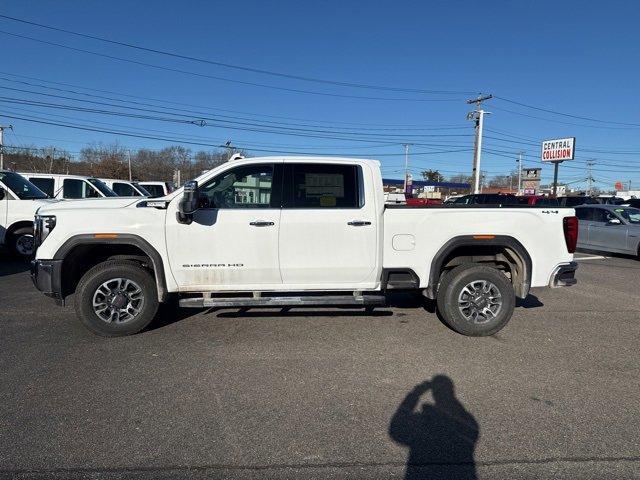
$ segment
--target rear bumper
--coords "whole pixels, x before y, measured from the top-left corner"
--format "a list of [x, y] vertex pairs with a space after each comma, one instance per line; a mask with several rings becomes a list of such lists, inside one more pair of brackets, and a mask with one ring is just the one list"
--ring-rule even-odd
[[62, 260], [33, 260], [31, 263], [31, 278], [36, 288], [47, 296], [54, 298], [58, 304], [62, 305], [64, 301], [62, 293], [61, 270], [62, 264]]
[[565, 286], [571, 286], [577, 283], [577, 279], [575, 277], [575, 273], [578, 267], [577, 262], [569, 262], [571, 263], [559, 265], [554, 271], [550, 279], [549, 286], [553, 288]]

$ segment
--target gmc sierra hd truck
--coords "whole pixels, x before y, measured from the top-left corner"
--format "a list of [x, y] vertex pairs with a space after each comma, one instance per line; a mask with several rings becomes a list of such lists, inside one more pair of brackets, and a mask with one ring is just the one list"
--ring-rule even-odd
[[528, 207], [524, 206], [466, 208], [385, 206], [379, 161], [338, 158], [267, 157], [233, 160], [207, 172], [169, 195], [155, 199], [105, 198], [63, 202], [43, 207], [37, 212], [35, 232], [38, 247], [31, 274], [36, 287], [62, 304], [74, 292], [76, 314], [85, 326], [96, 334], [115, 336], [137, 333], [152, 321], [161, 302], [177, 297], [181, 307], [361, 306], [369, 309], [385, 303], [385, 293], [396, 289], [417, 291], [435, 301], [443, 319], [453, 330], [465, 335], [488, 336], [503, 328], [513, 314], [516, 297], [525, 298], [531, 287], [555, 287], [572, 285], [577, 264], [572, 261], [579, 227], [573, 209]]

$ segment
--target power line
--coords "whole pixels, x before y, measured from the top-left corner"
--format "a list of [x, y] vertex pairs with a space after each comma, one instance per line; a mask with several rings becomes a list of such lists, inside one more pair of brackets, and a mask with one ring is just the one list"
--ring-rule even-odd
[[23, 35], [0, 30], [0, 33], [6, 35], [73, 51], [138, 65], [156, 69], [198, 77], [205, 78], [237, 84], [271, 89], [293, 93], [305, 94], [329, 97], [387, 101], [410, 102], [457, 102], [458, 99], [449, 98], [445, 99], [410, 98], [398, 97], [377, 97], [340, 94], [282, 87], [277, 86], [222, 77], [196, 72], [143, 62], [75, 47]]
[[[176, 141], [170, 138], [147, 135], [142, 135], [128, 132], [105, 130], [81, 125], [65, 124], [38, 119], [29, 118], [12, 115], [3, 115], [8, 118], [49, 125], [74, 129], [88, 131], [118, 135], [127, 137], [148, 139], [176, 143], [212, 147], [216, 148], [220, 145], [213, 143], [196, 142], [182, 141]], [[272, 153], [311, 155], [318, 155], [313, 152], [293, 151], [267, 150], [263, 149], [250, 149], [253, 151]], [[414, 155], [431, 155], [445, 153], [451, 153], [471, 150], [470, 149], [461, 149], [445, 150], [426, 152], [415, 152]], [[403, 154], [384, 154], [380, 153], [375, 156], [397, 156]], [[348, 156], [369, 156], [371, 152], [364, 154], [351, 154]], [[343, 155], [343, 153], [324, 153], [324, 155]]]
[[495, 98], [499, 100], [520, 106], [527, 108], [552, 114], [566, 117], [581, 120], [590, 121], [596, 123], [600, 123], [616, 125], [636, 127], [640, 127], [640, 124], [614, 121], [606, 120], [590, 117], [581, 116], [557, 111], [545, 108], [533, 106], [516, 101], [505, 98], [504, 97], [496, 96]]
[[[283, 125], [305, 126], [331, 129], [338, 130], [345, 127], [324, 126], [320, 125], [267, 121], [269, 120], [257, 120], [253, 118], [239, 117], [187, 109], [175, 109], [159, 105], [120, 99], [116, 98], [78, 92], [51, 87], [31, 84], [32, 83], [21, 81], [17, 81], [0, 77], [0, 80], [17, 83], [24, 84], [38, 88], [42, 88], [95, 98], [146, 107], [160, 108], [172, 112], [177, 112], [181, 115], [187, 113], [197, 117], [202, 116], [212, 115], [225, 118], [237, 118], [252, 121], [260, 121], [268, 124]], [[100, 102], [66, 96], [47, 93], [30, 90], [4, 86], [0, 86], [1, 89], [15, 91], [56, 98], [102, 105], [115, 106], [121, 108], [133, 108], [125, 105], [115, 105], [111, 103]], [[445, 126], [441, 127], [404, 128], [396, 127], [391, 128], [385, 127], [370, 128], [354, 127], [351, 129], [371, 131], [401, 131], [405, 132], [409, 130], [421, 131], [442, 130], [462, 129], [467, 127], [459, 126]], [[155, 110], [146, 110], [159, 113]], [[136, 108], [143, 110], [139, 107]]]
[[[182, 113], [163, 107], [156, 107], [164, 110], [159, 110], [115, 104], [107, 102], [94, 101], [58, 95], [0, 86], [0, 89], [4, 89], [26, 93], [79, 102], [145, 112], [176, 115], [182, 117], [187, 117], [187, 120], [175, 120], [179, 123], [188, 123], [198, 125], [204, 120], [208, 120], [218, 122], [227, 122], [236, 124], [281, 129], [289, 129], [297, 131], [306, 131], [318, 133], [347, 134], [370, 136], [392, 135], [390, 134], [376, 133], [353, 131], [343, 132], [339, 130], [335, 131], [331, 131], [331, 127], [318, 127], [314, 129], [297, 128], [306, 126], [315, 127], [312, 125], [284, 123], [279, 122], [253, 123], [255, 120], [225, 115], [196, 117]], [[5, 100], [11, 102], [22, 102], [29, 105], [35, 105], [47, 107], [56, 107], [73, 110], [84, 111], [91, 113], [105, 113], [105, 111], [98, 111], [94, 109], [88, 109], [81, 107], [41, 102], [31, 100], [12, 97], [0, 97]], [[448, 134], [444, 133], [434, 134], [408, 134], [404, 133], [403, 136], [420, 137], [464, 137], [469, 136], [466, 134]], [[250, 122], [238, 122], [237, 120], [247, 120]], [[327, 128], [330, 130], [320, 130], [317, 128]], [[123, 117], [130, 114], [123, 113]], [[145, 118], [155, 120], [158, 118]], [[163, 119], [163, 121], [171, 121], [169, 120]]]
[[[0, 74], [20, 78], [37, 81], [50, 84], [63, 86], [124, 97], [158, 102], [180, 106], [203, 108], [203, 105], [197, 105], [172, 101], [165, 99], [159, 99], [151, 97], [127, 94], [107, 90], [91, 88], [67, 83], [54, 81], [6, 72], [0, 72]], [[271, 115], [252, 112], [247, 112], [216, 107], [205, 106], [206, 109], [260, 117], [309, 122], [312, 123], [330, 123], [326, 120], [308, 119], [295, 117], [276, 115]], [[330, 124], [337, 124], [378, 127], [392, 127], [400, 129], [404, 129], [408, 127], [418, 127], [425, 128], [423, 124], [385, 124], [354, 122], [348, 122], [332, 119]], [[444, 127], [467, 128], [457, 124], [439, 124], [434, 128]], [[43, 88], [54, 89], [54, 87], [44, 86], [40, 86]], [[90, 95], [81, 92], [82, 95]], [[12, 80], [14, 83], [19, 81]]]
[[[374, 143], [387, 143], [392, 141], [401, 142], [400, 136], [383, 136], [379, 134], [373, 134], [357, 132], [336, 132], [298, 128], [272, 126], [225, 120], [211, 119], [211, 121], [182, 119], [137, 114], [100, 109], [96, 109], [20, 99], [9, 97], [0, 97], [0, 102], [74, 111], [129, 118], [159, 121], [165, 122], [221, 128], [234, 130], [270, 133], [279, 135], [352, 141]], [[432, 134], [423, 134], [419, 135], [404, 135], [418, 138], [469, 137], [470, 135], [457, 134], [453, 135], [445, 134], [436, 135]]]
[[529, 118], [540, 120], [547, 122], [555, 123], [559, 124], [577, 126], [585, 128], [609, 129], [614, 130], [625, 130], [637, 128], [638, 127], [625, 127], [619, 126], [619, 127], [600, 125], [590, 125], [564, 121], [542, 117], [537, 116], [524, 113], [496, 106], [492, 106], [493, 109], [504, 112]]
[[344, 87], [370, 89], [378, 90], [410, 93], [433, 94], [462, 94], [467, 95], [474, 92], [465, 91], [431, 90], [373, 85], [315, 78], [302, 76], [238, 65], [220, 62], [158, 49], [156, 49], [88, 34], [73, 31], [34, 22], [5, 15], [0, 15], [0, 18], [67, 34], [125, 47], [156, 54], [213, 65], [226, 68], [297, 80], [311, 82], [334, 85]]

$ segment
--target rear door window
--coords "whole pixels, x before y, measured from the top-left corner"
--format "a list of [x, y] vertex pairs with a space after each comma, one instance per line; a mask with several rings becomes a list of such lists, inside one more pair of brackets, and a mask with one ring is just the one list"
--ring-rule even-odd
[[63, 198], [70, 199], [97, 198], [101, 195], [88, 183], [81, 179], [65, 179], [63, 182]]
[[360, 166], [352, 165], [328, 164], [285, 164], [286, 171], [285, 178], [286, 194], [284, 200], [284, 208], [299, 208], [320, 209], [343, 208], [359, 208], [364, 205], [364, 195], [361, 180]]
[[145, 184], [144, 187], [151, 195], [153, 197], [159, 197], [164, 196], [164, 191], [161, 185], [153, 184]]
[[49, 196], [52, 197], [54, 196], [55, 182], [53, 178], [42, 178], [33, 177], [28, 180], [35, 185], [41, 190]]
[[114, 182], [112, 189], [118, 196], [139, 196], [138, 192], [134, 190], [132, 186], [126, 183], [118, 182]]

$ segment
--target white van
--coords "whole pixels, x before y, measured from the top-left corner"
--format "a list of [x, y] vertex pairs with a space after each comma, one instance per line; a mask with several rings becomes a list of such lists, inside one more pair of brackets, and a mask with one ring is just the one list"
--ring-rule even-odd
[[171, 182], [153, 181], [146, 181], [142, 182], [139, 182], [139, 185], [149, 192], [152, 198], [165, 196], [173, 192], [175, 189]]
[[27, 257], [32, 255], [35, 251], [35, 247], [33, 233], [35, 212], [42, 206], [50, 204], [53, 200], [48, 199], [47, 195], [19, 174], [10, 171], [0, 170], [0, 245], [6, 245], [12, 253]]
[[146, 197], [150, 197], [152, 194], [137, 182], [117, 179], [113, 179], [99, 178], [103, 182], [119, 196], [124, 197], [137, 197], [141, 196]]
[[89, 198], [112, 197], [118, 196], [103, 182], [97, 178], [75, 175], [73, 175], [21, 172], [20, 174], [46, 194], [53, 198], [62, 199], [78, 199]]

